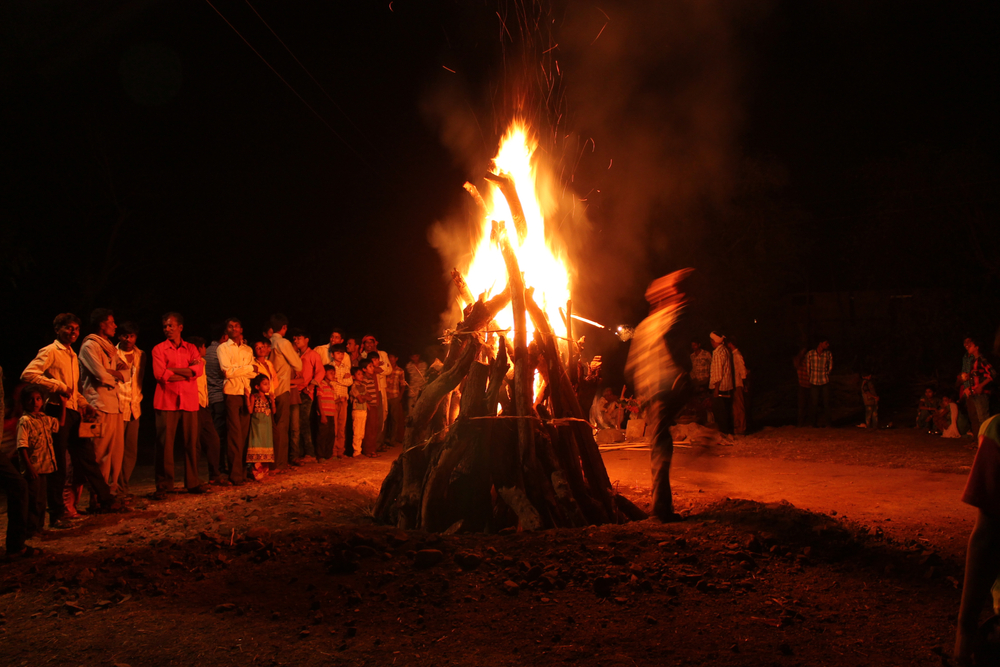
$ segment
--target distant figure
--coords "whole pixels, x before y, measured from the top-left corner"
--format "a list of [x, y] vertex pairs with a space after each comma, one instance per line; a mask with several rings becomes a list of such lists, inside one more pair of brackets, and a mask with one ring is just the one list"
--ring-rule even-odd
[[356, 366], [351, 368], [353, 383], [349, 391], [352, 409], [353, 435], [352, 447], [355, 457], [362, 453], [362, 445], [367, 421], [368, 399], [368, 386], [364, 369]]
[[244, 342], [242, 322], [236, 318], [229, 318], [226, 322], [226, 341], [219, 345], [217, 353], [220, 368], [225, 378], [224, 388], [227, 419], [227, 449], [229, 468], [229, 480], [234, 485], [242, 485], [246, 483], [244, 462], [250, 422], [250, 418], [245, 398], [250, 389], [250, 381], [259, 374], [258, 366], [254, 361], [253, 350]]
[[[209, 471], [209, 483], [218, 486], [227, 486], [231, 484], [223, 477], [220, 467], [220, 454], [221, 444], [220, 437], [214, 423], [209, 405], [208, 380], [204, 372], [196, 377], [199, 404], [198, 417], [198, 438], [200, 450], [207, 459]], [[189, 338], [189, 342], [196, 348], [200, 356], [203, 369], [205, 369], [205, 358], [207, 353], [206, 342], [203, 338], [194, 336]]]
[[667, 336], [675, 326], [683, 310], [684, 295], [677, 286], [694, 269], [683, 269], [654, 280], [647, 289], [645, 296], [650, 305], [650, 313], [636, 328], [626, 363], [626, 376], [631, 378], [637, 400], [645, 410], [647, 427], [652, 434], [651, 459], [653, 514], [662, 521], [667, 522], [681, 520], [674, 510], [669, 474], [673, 451], [673, 442], [670, 428], [693, 391], [689, 375], [677, 362], [668, 344]]
[[691, 341], [691, 376], [693, 388], [692, 408], [695, 414], [696, 421], [701, 424], [707, 424], [708, 409], [711, 404], [710, 382], [712, 354], [702, 348], [698, 341]]
[[929, 431], [934, 431], [933, 418], [940, 406], [940, 400], [935, 396], [932, 388], [929, 387], [925, 389], [924, 394], [918, 401], [918, 409], [915, 427]]
[[290, 333], [293, 345], [300, 358], [302, 367], [292, 383], [292, 391], [297, 391], [299, 395], [299, 427], [298, 440], [290, 443], [289, 460], [301, 463], [315, 462], [315, 453], [312, 426], [313, 407], [316, 389], [325, 376], [322, 359], [320, 355], [309, 347], [310, 336], [303, 329], [293, 329]]
[[935, 430], [941, 433], [942, 437], [951, 438], [959, 438], [961, 435], [958, 425], [959, 421], [959, 412], [957, 403], [951, 400], [949, 396], [945, 395], [941, 397], [941, 404], [934, 418]]
[[217, 337], [207, 348], [204, 356], [205, 364], [204, 370], [208, 396], [208, 405], [216, 432], [220, 441], [219, 460], [219, 468], [220, 474], [228, 473], [228, 458], [225, 443], [227, 442], [225, 393], [224, 391], [225, 377], [220, 368], [218, 357], [218, 347], [226, 341], [227, 337], [223, 328], [221, 332], [216, 331]]
[[731, 339], [727, 339], [727, 346], [732, 358], [734, 380], [733, 395], [733, 430], [735, 435], [746, 435], [747, 425], [748, 373], [743, 355]]
[[386, 388], [387, 410], [386, 430], [383, 442], [388, 446], [403, 444], [404, 431], [403, 402], [403, 391], [406, 386], [405, 374], [402, 368], [398, 366], [398, 356], [392, 353], [387, 353], [389, 364], [389, 371], [386, 375]]
[[292, 425], [291, 418], [294, 402], [297, 406], [298, 401], [293, 400], [290, 383], [293, 372], [302, 372], [302, 363], [291, 342], [284, 338], [288, 328], [288, 317], [279, 313], [271, 316], [269, 323], [270, 342], [272, 349], [270, 359], [277, 373], [277, 377], [273, 379], [276, 386], [272, 389], [275, 400], [275, 411], [273, 419], [275, 424], [274, 443], [274, 466], [279, 469], [287, 468], [290, 433]]
[[590, 414], [590, 421], [593, 426], [598, 429], [603, 429], [620, 428], [622, 413], [621, 406], [610, 387], [606, 387], [603, 391], [601, 396], [597, 397], [592, 404]]
[[123, 493], [129, 494], [129, 482], [137, 461], [138, 448], [139, 421], [141, 414], [141, 403], [143, 398], [142, 387], [147, 359], [145, 353], [135, 345], [139, 331], [138, 326], [131, 322], [123, 322], [117, 329], [118, 345], [117, 343], [118, 356], [128, 365], [131, 376], [130, 381], [118, 384], [118, 396], [124, 422], [124, 448], [122, 469], [118, 483]]
[[822, 425], [828, 428], [831, 424], [829, 381], [832, 368], [832, 354], [829, 349], [830, 345], [828, 339], [822, 339], [815, 348], [807, 353], [806, 360], [809, 375], [810, 389], [809, 423], [813, 428], [817, 426], [819, 398], [822, 398], [823, 406]]
[[711, 376], [710, 383], [713, 399], [713, 411], [717, 429], [723, 434], [733, 434], [733, 391], [735, 387], [735, 377], [734, 366], [731, 353], [722, 334], [714, 331], [709, 335], [714, 348], [712, 357]]
[[274, 410], [274, 399], [270, 394], [270, 377], [261, 374], [252, 379], [246, 397], [247, 409], [250, 415], [250, 422], [248, 444], [246, 452], [246, 463], [251, 469], [251, 474], [255, 480], [260, 481], [266, 476], [269, 467], [263, 464], [273, 463], [274, 455], [272, 414]]
[[412, 409], [427, 383], [426, 376], [428, 366], [422, 359], [419, 353], [410, 354], [410, 359], [405, 368], [407, 384], [407, 412]]
[[806, 360], [809, 349], [803, 347], [795, 357], [793, 361], [797, 376], [797, 406], [798, 410], [797, 421], [797, 427], [803, 427], [807, 425], [811, 384], [809, 378], [809, 372]]
[[879, 397], [877, 393], [870, 373], [863, 376], [861, 388], [862, 398], [865, 408], [865, 421], [864, 426], [869, 429], [878, 430], [878, 411]]
[[362, 381], [365, 386], [365, 399], [367, 403], [367, 412], [361, 450], [364, 455], [371, 458], [378, 458], [379, 440], [382, 429], [382, 423], [381, 416], [383, 412], [382, 394], [378, 386], [378, 378], [380, 374], [378, 355], [371, 355], [360, 362], [363, 375]]
[[967, 409], [971, 423], [973, 436], [978, 437], [980, 425], [990, 417], [990, 397], [995, 386], [996, 373], [991, 364], [982, 356], [978, 342], [970, 338], [966, 338], [965, 345], [968, 355], [971, 359], [968, 381], [968, 386], [964, 389]]

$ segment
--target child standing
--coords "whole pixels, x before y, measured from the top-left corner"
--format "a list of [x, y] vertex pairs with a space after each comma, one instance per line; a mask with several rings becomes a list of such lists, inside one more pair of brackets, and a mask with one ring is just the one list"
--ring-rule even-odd
[[322, 463], [335, 456], [339, 459], [343, 456], [343, 442], [337, 452], [334, 445], [337, 429], [337, 416], [340, 400], [337, 391], [337, 367], [331, 363], [324, 366], [325, 376], [316, 389], [316, 399], [319, 415], [319, 426], [316, 444], [316, 455], [318, 462]]
[[362, 373], [368, 414], [366, 419], [361, 450], [364, 455], [370, 458], [378, 458], [379, 439], [383, 426], [381, 417], [383, 413], [382, 394], [378, 386], [379, 364], [376, 357], [372, 356], [361, 361], [359, 366], [363, 369]]
[[47, 476], [56, 471], [56, 462], [52, 434], [59, 431], [61, 423], [65, 423], [65, 399], [63, 398], [62, 416], [59, 420], [45, 414], [43, 408], [45, 402], [43, 390], [38, 387], [30, 386], [21, 392], [21, 405], [24, 412], [18, 421], [16, 433], [17, 450], [24, 468], [23, 474], [28, 485], [27, 538], [43, 532], [47, 497]]
[[865, 406], [865, 427], [878, 430], [878, 407], [879, 399], [873, 383], [871, 374], [863, 375], [862, 389], [861, 387], [863, 401]]
[[352, 441], [353, 451], [356, 456], [361, 453], [367, 418], [368, 402], [368, 387], [366, 383], [365, 373], [360, 367], [352, 367], [351, 371], [353, 378], [353, 383], [349, 391], [352, 409], [353, 436]]
[[[252, 466], [250, 473], [252, 478], [257, 481], [261, 481], [266, 475], [269, 467], [262, 464], [274, 462], [273, 429], [274, 400], [270, 393], [270, 380], [265, 374], [259, 374], [251, 381], [249, 390], [246, 395], [247, 407], [251, 417], [250, 424], [250, 433], [246, 456], [246, 464]], [[240, 462], [232, 462], [232, 465], [240, 465]]]

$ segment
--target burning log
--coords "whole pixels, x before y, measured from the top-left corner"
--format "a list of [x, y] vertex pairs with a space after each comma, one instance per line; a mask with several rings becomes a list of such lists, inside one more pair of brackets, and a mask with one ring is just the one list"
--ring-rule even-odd
[[504, 197], [508, 203], [518, 237], [519, 241], [523, 241], [527, 234], [527, 223], [521, 203], [516, 191], [514, 181], [506, 174], [495, 174], [487, 172], [485, 179], [497, 185]]
[[[585, 418], [559, 350], [559, 342], [544, 312], [534, 300], [533, 290], [525, 287], [518, 261], [502, 223], [494, 225], [495, 239], [507, 267], [508, 288], [491, 299], [466, 300], [470, 305], [453, 333], [444, 367], [439, 376], [428, 384], [408, 417], [403, 451], [384, 480], [374, 511], [376, 519], [405, 529], [498, 531], [512, 526], [525, 530], [627, 521], [646, 517], [641, 510], [614, 492], [591, 429]], [[498, 337], [495, 357], [482, 352], [493, 350], [482, 332], [509, 303], [514, 315], [513, 347], [504, 335]], [[547, 380], [548, 397], [543, 420], [533, 406], [533, 376], [538, 364]], [[512, 211], [521, 211], [512, 179], [503, 176], [490, 178], [499, 183]], [[441, 417], [449, 396], [463, 383], [457, 418], [450, 424]], [[527, 327], [529, 315], [534, 326], [537, 355], [528, 352]]]

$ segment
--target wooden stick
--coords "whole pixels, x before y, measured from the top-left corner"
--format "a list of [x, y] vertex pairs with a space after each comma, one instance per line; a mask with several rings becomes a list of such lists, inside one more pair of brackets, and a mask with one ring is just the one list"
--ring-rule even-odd
[[489, 181], [497, 185], [507, 202], [513, 218], [513, 223], [518, 236], [519, 242], [523, 242], [527, 233], [527, 225], [523, 210], [513, 179], [506, 174], [493, 174], [488, 172], [484, 177]]
[[487, 212], [487, 208], [485, 203], [478, 190], [475, 185], [468, 181], [464, 183], [463, 187], [472, 197], [476, 204], [479, 210], [481, 219], [485, 219]]
[[453, 268], [451, 273], [453, 282], [459, 290], [460, 296], [467, 305], [475, 304], [476, 300], [462, 274], [455, 268]]
[[579, 380], [579, 349], [576, 343], [572, 314], [573, 314], [573, 301], [568, 299], [566, 309], [566, 336], [569, 341], [567, 346], [568, 352], [567, 356], [568, 360], [567, 364], [568, 376], [571, 384], [576, 387]]

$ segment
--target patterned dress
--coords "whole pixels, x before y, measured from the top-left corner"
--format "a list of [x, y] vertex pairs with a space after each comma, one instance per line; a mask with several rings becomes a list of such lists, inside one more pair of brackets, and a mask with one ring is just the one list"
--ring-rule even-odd
[[258, 391], [251, 396], [251, 417], [249, 441], [246, 458], [247, 464], [254, 464], [274, 461], [273, 441], [273, 428], [271, 407], [269, 399]]

